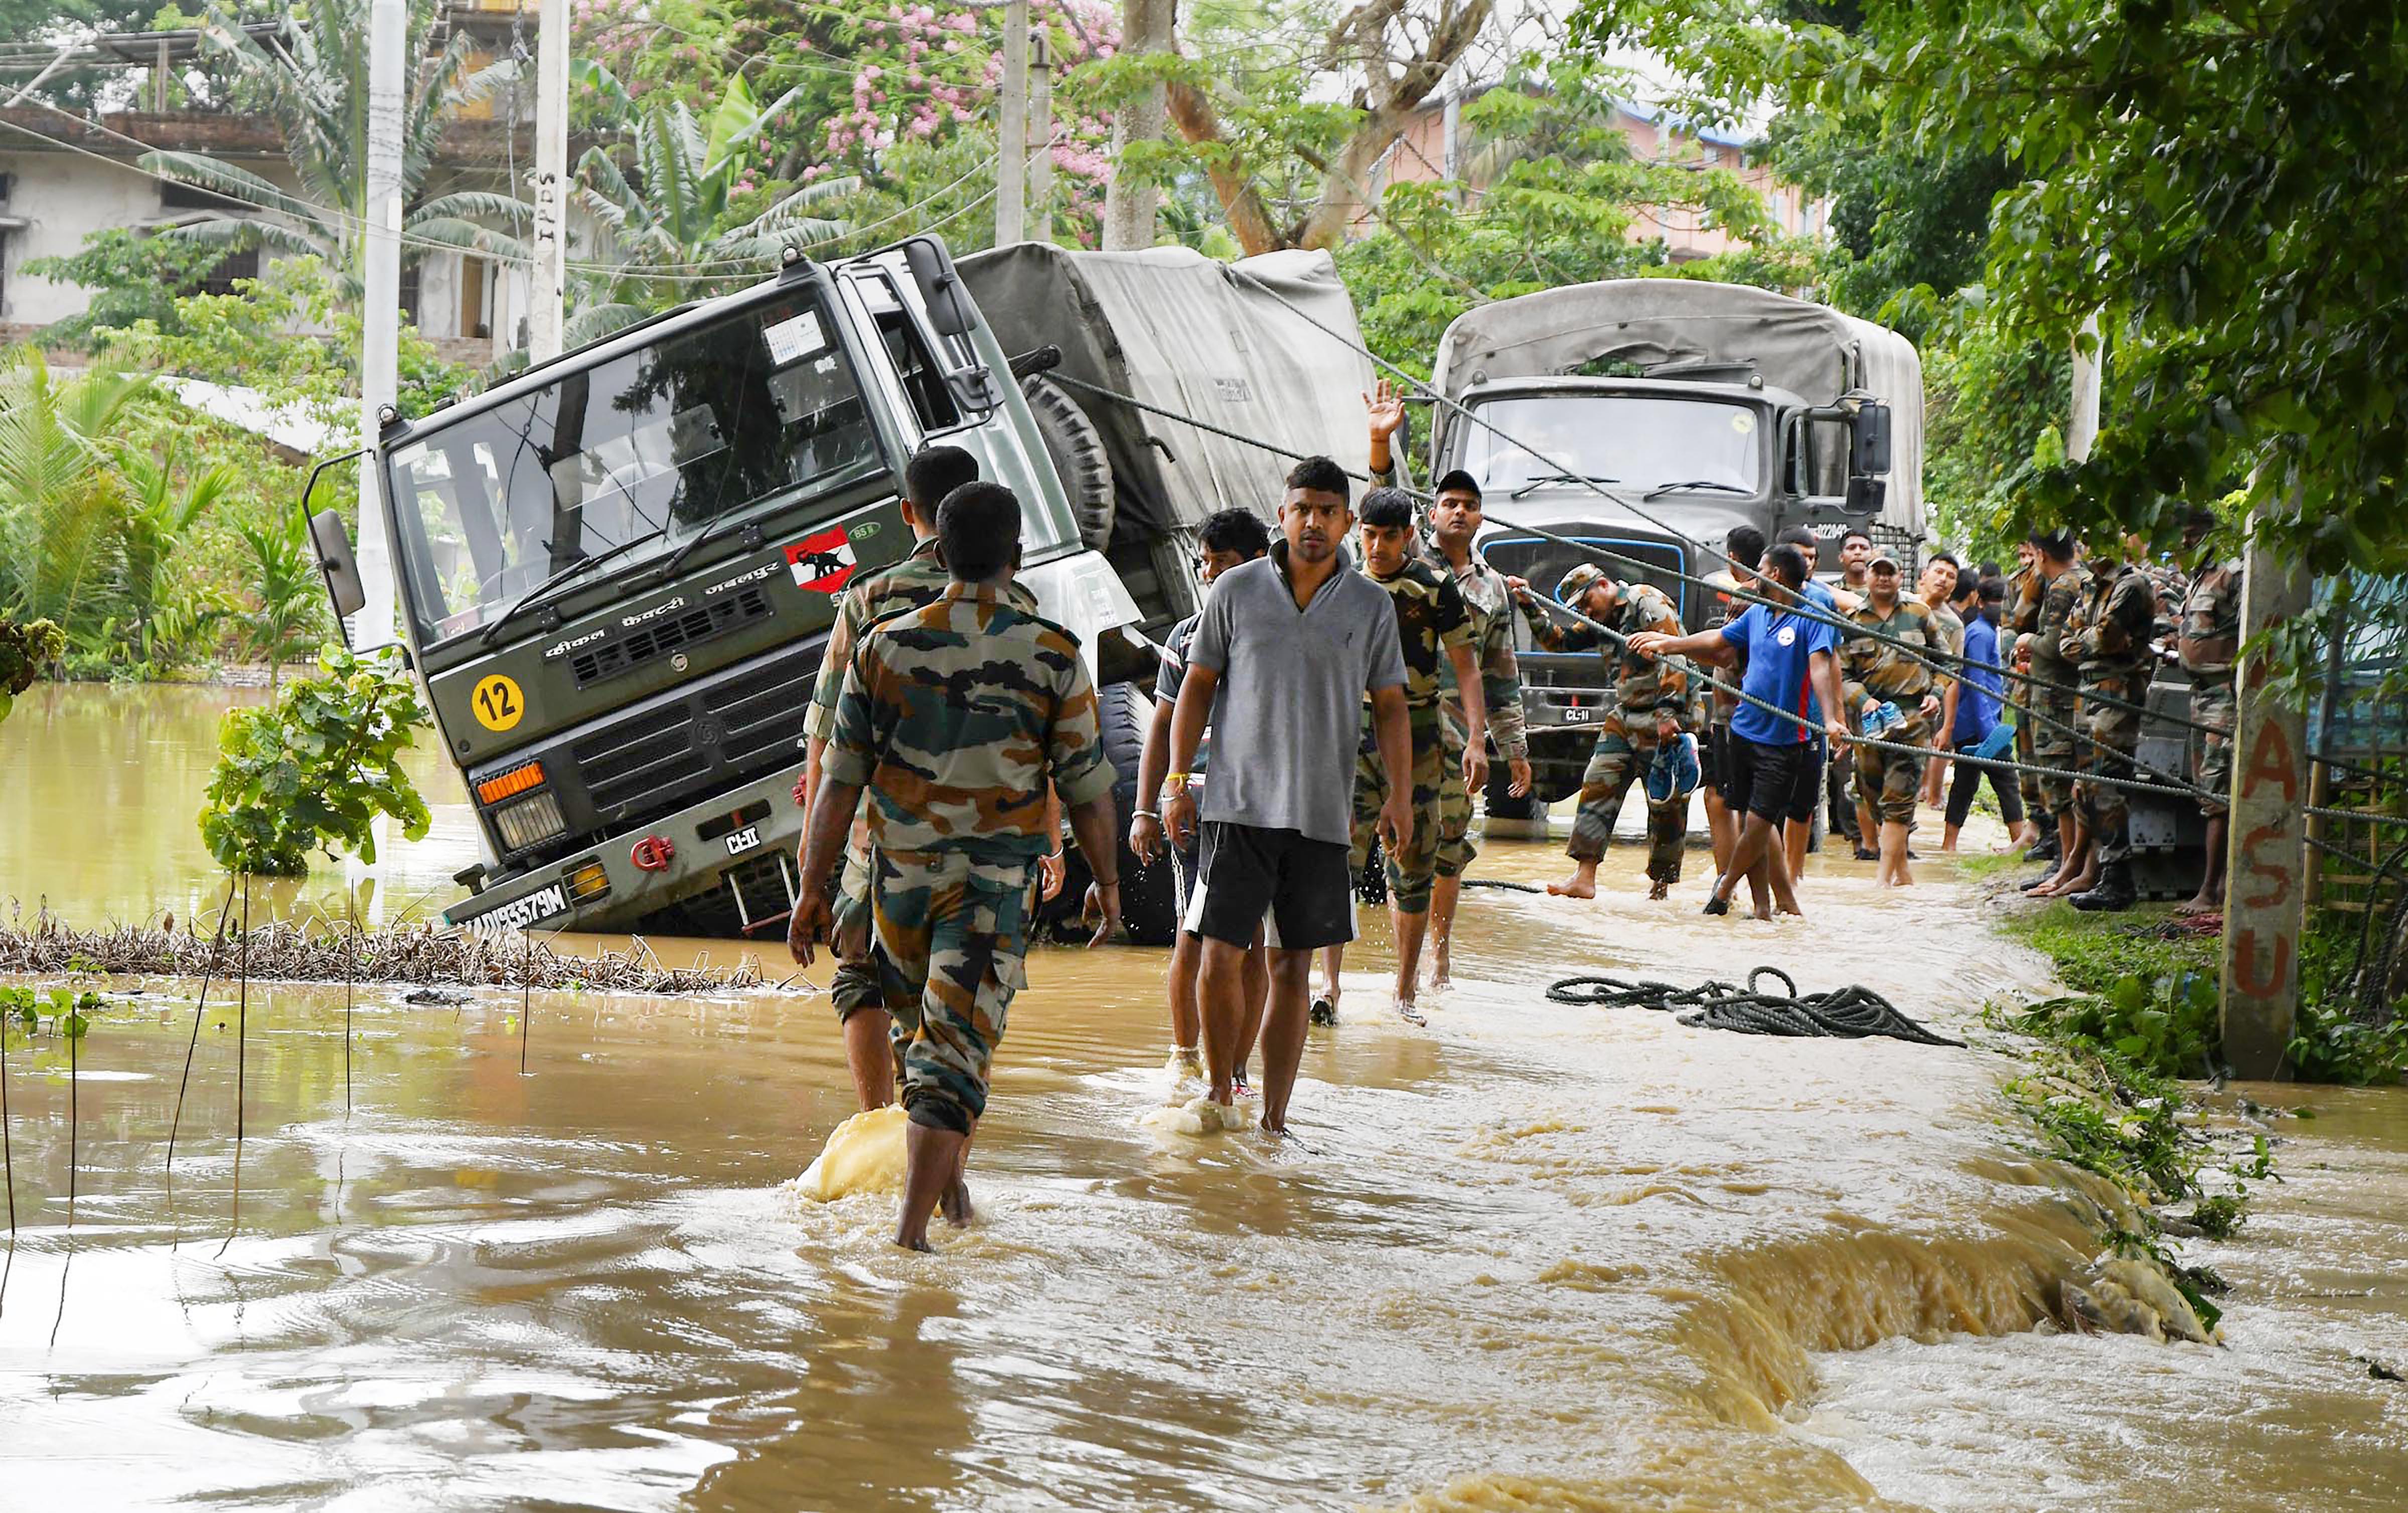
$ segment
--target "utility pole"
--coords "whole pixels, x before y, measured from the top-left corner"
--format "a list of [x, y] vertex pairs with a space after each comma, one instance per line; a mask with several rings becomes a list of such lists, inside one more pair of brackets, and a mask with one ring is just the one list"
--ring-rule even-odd
[[2258, 1080], [2287, 1077], [2286, 1053], [2298, 1009], [2299, 949], [2305, 921], [2305, 827], [2301, 806], [2308, 800], [2310, 769], [2303, 708], [2274, 700], [2269, 688], [2272, 668], [2266, 632], [2306, 613], [2311, 582], [2295, 555], [2278, 552], [2270, 541], [2270, 508], [2261, 503], [2252, 513], [2245, 550], [2241, 627], [2245, 641], [2236, 677], [2237, 696], [2221, 978], [2221, 1028], [2224, 1052], [2239, 1078]]
[[529, 361], [538, 364], [558, 356], [563, 347], [566, 232], [565, 205], [567, 170], [567, 108], [571, 46], [567, 0], [540, 0], [536, 76], [535, 193], [529, 321]]
[[[1159, 82], [1147, 84], [1140, 95], [1115, 112], [1111, 142], [1113, 172], [1107, 188], [1100, 243], [1104, 250], [1136, 250], [1153, 246], [1155, 238], [1158, 200], [1158, 188], [1124, 172], [1127, 153], [1133, 144], [1155, 141], [1163, 136], [1167, 121], [1167, 91]], [[1123, 0], [1123, 44], [1125, 52], [1155, 53], [1171, 50], [1175, 18], [1175, 0]]]
[[1034, 241], [1050, 244], [1053, 240], [1053, 146], [1054, 131], [1052, 106], [1053, 60], [1049, 30], [1039, 26], [1028, 38], [1030, 75], [1028, 142], [1034, 145], [1028, 169], [1028, 193], [1034, 208], [1029, 236]]
[[[384, 410], [396, 402], [405, 78], [408, 68], [405, 0], [373, 0], [370, 16], [370, 56], [361, 250], [364, 330], [362, 416], [363, 445], [379, 446]], [[369, 485], [365, 466], [360, 492], [358, 565], [366, 601], [351, 626], [349, 643], [362, 649], [391, 644], [395, 627], [395, 591], [387, 522], [378, 490]]]
[[1028, 154], [1027, 140], [1029, 0], [1009, 0], [1003, 24], [1004, 64], [998, 129], [997, 183], [995, 208], [996, 246], [1006, 247], [1025, 241], [1025, 172]]

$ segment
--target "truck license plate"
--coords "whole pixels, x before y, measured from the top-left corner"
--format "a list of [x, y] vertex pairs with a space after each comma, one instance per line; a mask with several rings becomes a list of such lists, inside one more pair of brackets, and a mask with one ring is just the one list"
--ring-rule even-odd
[[1557, 712], [1562, 722], [1569, 724], [1584, 723], [1589, 721], [1591, 711], [1586, 707], [1573, 706], [1567, 706], [1558, 707]]
[[731, 857], [740, 855], [757, 848], [762, 844], [757, 825], [752, 825], [727, 835], [724, 838], [727, 852]]
[[566, 898], [563, 884], [555, 882], [523, 897], [464, 921], [465, 927], [487, 931], [522, 930], [566, 910]]

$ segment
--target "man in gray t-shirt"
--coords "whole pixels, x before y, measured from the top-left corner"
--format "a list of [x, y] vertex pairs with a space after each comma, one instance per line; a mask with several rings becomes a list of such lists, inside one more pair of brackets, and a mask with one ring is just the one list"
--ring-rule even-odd
[[1309, 968], [1314, 949], [1353, 938], [1352, 881], [1347, 865], [1362, 704], [1369, 692], [1380, 756], [1391, 780], [1380, 827], [1392, 850], [1411, 833], [1410, 739], [1402, 656], [1391, 598], [1370, 580], [1347, 570], [1339, 550], [1352, 522], [1348, 478], [1328, 458], [1313, 458], [1291, 471], [1271, 556], [1228, 570], [1215, 582], [1197, 625], [1171, 730], [1170, 767], [1162, 794], [1164, 822], [1180, 845], [1197, 829], [1197, 806], [1187, 792], [1186, 770], [1208, 722], [1214, 745], [1201, 806], [1204, 835], [1200, 879], [1183, 923], [1204, 939], [1201, 988], [1211, 1102], [1227, 1110], [1232, 1101], [1231, 1072], [1242, 1019], [1242, 971], [1246, 949], [1268, 910], [1271, 992], [1264, 1027], [1264, 1130], [1280, 1134], [1306, 1035]]

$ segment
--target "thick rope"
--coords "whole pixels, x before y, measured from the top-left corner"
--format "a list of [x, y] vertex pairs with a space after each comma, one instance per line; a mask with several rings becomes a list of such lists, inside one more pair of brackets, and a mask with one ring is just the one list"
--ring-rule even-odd
[[[1568, 978], [1549, 985], [1545, 995], [1555, 1003], [1609, 1007], [1635, 1007], [1677, 1013], [1681, 1024], [1739, 1033], [1799, 1037], [1894, 1038], [1917, 1044], [1962, 1049], [1964, 1042], [1937, 1035], [1898, 1010], [1885, 997], [1856, 984], [1825, 992], [1799, 994], [1794, 980], [1779, 968], [1762, 965], [1750, 972], [1746, 986], [1711, 979], [1692, 987], [1597, 975]], [[1782, 992], [1758, 992], [1757, 984], [1766, 978], [1778, 979]]]

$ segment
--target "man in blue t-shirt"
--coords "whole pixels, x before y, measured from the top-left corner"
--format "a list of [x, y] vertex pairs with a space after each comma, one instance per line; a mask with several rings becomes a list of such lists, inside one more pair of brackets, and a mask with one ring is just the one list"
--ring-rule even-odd
[[[1811, 574], [1810, 562], [1797, 547], [1784, 544], [1770, 551], [1758, 584], [1762, 596], [1775, 605], [1756, 605], [1717, 631], [1678, 637], [1652, 633], [1632, 636], [1631, 650], [1649, 656], [1688, 656], [1727, 666], [1746, 656], [1742, 700], [1732, 718], [1729, 749], [1735, 778], [1726, 798], [1745, 816], [1729, 869], [1717, 879], [1704, 912], [1726, 915], [1738, 881], [1762, 866], [1776, 906], [1784, 913], [1799, 913], [1782, 839], [1782, 826], [1797, 815], [1810, 816], [1819, 792], [1821, 735], [1837, 740], [1846, 736], [1836, 656], [1838, 635], [1832, 624], [1794, 611]], [[1770, 910], [1758, 904], [1757, 918], [1770, 918]]]

